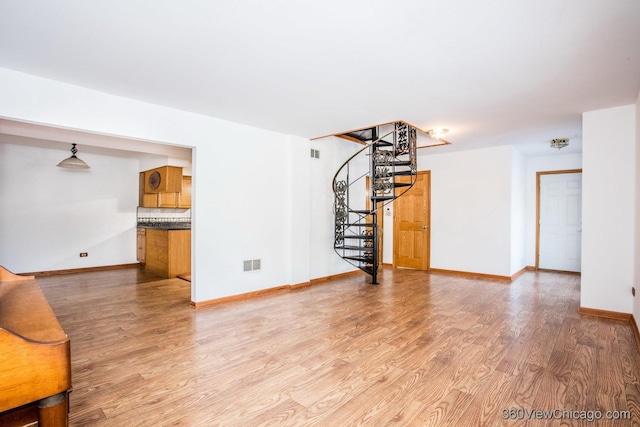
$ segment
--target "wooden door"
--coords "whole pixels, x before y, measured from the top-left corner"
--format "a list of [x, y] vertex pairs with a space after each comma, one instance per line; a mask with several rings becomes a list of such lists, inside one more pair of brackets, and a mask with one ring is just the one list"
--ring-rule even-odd
[[[394, 222], [393, 263], [394, 267], [424, 270], [429, 270], [430, 234], [430, 171], [418, 172], [416, 184], [406, 193], [394, 201]], [[403, 177], [407, 183], [410, 177]]]
[[538, 173], [538, 239], [537, 268], [576, 272], [581, 272], [581, 215], [582, 175], [580, 171], [561, 171], [546, 173]]

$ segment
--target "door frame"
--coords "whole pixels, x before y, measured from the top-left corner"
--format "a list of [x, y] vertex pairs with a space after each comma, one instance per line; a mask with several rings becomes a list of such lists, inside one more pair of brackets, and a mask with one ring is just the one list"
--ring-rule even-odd
[[[428, 178], [426, 208], [427, 212], [426, 213], [427, 236], [425, 248], [427, 253], [425, 257], [426, 261], [426, 265], [425, 270], [419, 270], [422, 271], [430, 271], [430, 253], [431, 243], [430, 245], [431, 237], [431, 171], [429, 170], [417, 171], [416, 181], [419, 175], [427, 175]], [[398, 242], [398, 237], [395, 232], [395, 219], [397, 213], [395, 199], [393, 205], [393, 221], [394, 225], [393, 242], [393, 268], [397, 268], [396, 253], [396, 249]]]
[[539, 271], [539, 260], [540, 238], [540, 183], [542, 175], [561, 174], [582, 173], [582, 168], [578, 169], [557, 170], [551, 171], [540, 171], [536, 172], [536, 235], [535, 258], [535, 269]]

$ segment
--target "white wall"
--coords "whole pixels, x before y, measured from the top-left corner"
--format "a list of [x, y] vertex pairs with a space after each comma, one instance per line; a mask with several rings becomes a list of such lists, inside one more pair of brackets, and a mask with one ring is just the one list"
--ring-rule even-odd
[[386, 264], [393, 265], [393, 233], [394, 221], [393, 223], [394, 207], [393, 202], [384, 206], [382, 213], [383, 217], [383, 234], [382, 238], [383, 250], [382, 262]]
[[[511, 245], [512, 241], [511, 218], [511, 187], [513, 154], [510, 145], [490, 148], [430, 155], [428, 149], [420, 150], [418, 158], [418, 170], [431, 170], [431, 268], [507, 276], [511, 276]], [[385, 235], [385, 243], [390, 240]]]
[[[298, 270], [290, 268], [293, 235], [310, 236], [309, 224], [304, 221], [290, 222], [291, 216], [284, 212], [291, 204], [295, 185], [290, 184], [291, 164], [306, 161], [308, 150], [296, 150], [286, 154], [294, 142], [289, 136], [237, 124], [209, 117], [111, 95], [0, 68], [0, 117], [92, 132], [195, 147], [194, 176], [192, 300], [200, 301], [303, 281], [310, 275], [303, 262]], [[262, 271], [242, 273], [242, 260], [262, 258]]]
[[[291, 177], [300, 174], [300, 165], [309, 165], [309, 144], [306, 140], [182, 111], [115, 96], [0, 68], [0, 117], [15, 120], [194, 147], [194, 219], [192, 300], [202, 301], [311, 279], [350, 270], [323, 241], [332, 235], [331, 203], [315, 218], [316, 191], [326, 192], [325, 183], [316, 185], [318, 176], [332, 175], [335, 170], [330, 164], [311, 166], [309, 176], [292, 183]], [[633, 281], [635, 145], [635, 105], [584, 113], [584, 180], [583, 287], [582, 306], [631, 313], [630, 287]], [[430, 156], [424, 149], [419, 156], [419, 169], [432, 171], [431, 267], [499, 275], [513, 274], [512, 246], [519, 244], [513, 238], [512, 208], [513, 148], [505, 146]], [[135, 231], [121, 211], [135, 208], [138, 164], [130, 166], [135, 184], [127, 180], [133, 206], [127, 207], [113, 200], [93, 200], [86, 214], [99, 218], [104, 210], [116, 218], [109, 238], [104, 241], [57, 244], [56, 249], [69, 254], [65, 260], [53, 259], [35, 270], [72, 267], [80, 245], [92, 254], [118, 254], [124, 258], [108, 260], [109, 265], [134, 260], [134, 245], [127, 251], [114, 250]], [[0, 259], [9, 259], [10, 247], [26, 236], [16, 236], [3, 227]], [[242, 260], [262, 258], [262, 272], [242, 273]], [[1, 205], [2, 223], [24, 219], [12, 217], [11, 206]], [[343, 159], [342, 150], [356, 149], [344, 144], [328, 157], [339, 164]], [[109, 160], [86, 155], [86, 160], [119, 171]], [[8, 179], [4, 174], [16, 168], [0, 162], [3, 191]], [[291, 211], [306, 188], [308, 197], [296, 212]], [[531, 177], [532, 162], [527, 162], [527, 188]], [[47, 157], [42, 150], [25, 158]], [[332, 151], [318, 145], [324, 156]], [[86, 259], [77, 258], [75, 262], [92, 261], [92, 255]], [[54, 155], [46, 163], [60, 161]], [[81, 212], [84, 203], [76, 201]]]
[[163, 166], [169, 165], [183, 168], [183, 175], [188, 176], [192, 176], [192, 164], [191, 160], [173, 158], [165, 155], [149, 154], [142, 154], [139, 156], [139, 168], [141, 172]]
[[[335, 137], [329, 137], [318, 140], [311, 141], [310, 147], [320, 151], [320, 159], [311, 159], [310, 163], [311, 175], [311, 185], [309, 195], [311, 199], [311, 255], [310, 278], [313, 279], [355, 270], [353, 266], [338, 256], [333, 249], [334, 235], [334, 195], [332, 187], [334, 175], [346, 160], [357, 151], [363, 148], [362, 145]], [[363, 191], [359, 194], [354, 194], [354, 198], [361, 199], [364, 204], [365, 195]], [[366, 166], [366, 157], [362, 157], [357, 163]], [[356, 207], [362, 209], [364, 205]]]
[[635, 211], [634, 215], [635, 219], [635, 230], [634, 261], [634, 279], [633, 283], [637, 292], [633, 302], [632, 312], [637, 325], [640, 321], [640, 91], [635, 104], [636, 111], [635, 120]]
[[[138, 198], [137, 186], [139, 167], [137, 159], [115, 157], [79, 152], [78, 156], [92, 167], [88, 170], [74, 170], [58, 168], [56, 164], [71, 154], [68, 150], [53, 149], [7, 144], [0, 140], [0, 264], [17, 273], [33, 272], [136, 263], [136, 209]], [[88, 252], [88, 257], [80, 258], [79, 252]]]
[[633, 284], [634, 265], [635, 189], [636, 127], [635, 120], [636, 114], [635, 105], [619, 107], [583, 113], [583, 217], [581, 303], [582, 307], [625, 313], [632, 313], [631, 288]]
[[547, 156], [530, 157], [526, 159], [525, 196], [525, 266], [535, 266], [536, 228], [536, 200], [537, 196], [536, 183], [536, 176], [537, 172], [544, 172], [564, 170], [573, 170], [582, 168], [582, 157], [581, 153], [565, 154], [560, 150], [550, 148], [549, 155]]
[[524, 157], [521, 152], [514, 148], [512, 150], [511, 173], [511, 208], [510, 219], [511, 233], [510, 252], [511, 256], [510, 261], [510, 276], [516, 273], [526, 266], [525, 258], [526, 246], [525, 230], [526, 206], [526, 195], [525, 191], [526, 173], [526, 162]]
[[311, 234], [302, 234], [298, 231], [311, 230], [311, 203], [313, 191], [309, 191], [311, 184], [311, 174], [309, 148], [309, 141], [303, 138], [289, 136], [287, 153], [288, 171], [287, 178], [288, 193], [287, 197], [288, 201], [284, 214], [288, 216], [287, 221], [289, 225], [287, 228], [289, 252], [286, 259], [290, 277], [290, 284], [298, 284], [308, 282], [310, 269], [312, 264], [311, 251]]

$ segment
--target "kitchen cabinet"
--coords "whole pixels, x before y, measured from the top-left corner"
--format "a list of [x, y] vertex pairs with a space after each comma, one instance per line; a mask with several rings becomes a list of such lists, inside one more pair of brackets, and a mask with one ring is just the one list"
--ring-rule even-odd
[[182, 186], [181, 191], [179, 194], [179, 203], [178, 207], [183, 208], [191, 208], [191, 204], [192, 196], [191, 198], [192, 180], [192, 176], [182, 176]]
[[145, 240], [146, 238], [146, 229], [141, 227], [137, 228], [137, 261], [142, 264], [145, 264], [146, 244]]
[[179, 193], [182, 186], [182, 168], [173, 166], [165, 166], [153, 169], [144, 172], [145, 181], [144, 186], [144, 193]]
[[180, 206], [178, 206], [179, 200], [179, 193], [148, 193], [143, 195], [142, 207], [149, 207], [176, 208]]
[[139, 206], [143, 207], [158, 208], [191, 208], [191, 186], [192, 180], [191, 176], [182, 176], [181, 172], [183, 168], [171, 167], [167, 166], [166, 168], [180, 169], [180, 174], [179, 179], [169, 173], [161, 176], [171, 176], [172, 180], [178, 182], [179, 186], [173, 182], [165, 187], [176, 191], [147, 192], [147, 188], [149, 185], [149, 173], [164, 168], [157, 168], [145, 172], [141, 172], [139, 196]]
[[145, 174], [144, 172], [140, 172], [139, 177], [139, 197], [138, 206], [144, 206], [144, 197], [145, 193], [144, 192], [145, 178]]
[[145, 238], [146, 253], [145, 256], [145, 270], [157, 274], [162, 277], [167, 278], [172, 278], [184, 274], [190, 274], [191, 270], [191, 230], [174, 230], [147, 228]]

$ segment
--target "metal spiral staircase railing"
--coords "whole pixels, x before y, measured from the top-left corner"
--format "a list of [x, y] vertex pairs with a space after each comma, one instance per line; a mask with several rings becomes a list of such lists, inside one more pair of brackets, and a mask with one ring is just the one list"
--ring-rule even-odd
[[[377, 284], [377, 274], [380, 263], [379, 255], [380, 251], [379, 242], [378, 215], [383, 206], [398, 198], [413, 186], [417, 176], [416, 153], [416, 129], [401, 121], [390, 125], [391, 129], [380, 137], [381, 132], [387, 131], [382, 127], [375, 127], [347, 133], [342, 136], [360, 141], [366, 145], [349, 158], [340, 168], [333, 179], [335, 226], [334, 248], [337, 254], [345, 260], [370, 275], [372, 284]], [[369, 177], [368, 186], [366, 177]]]

